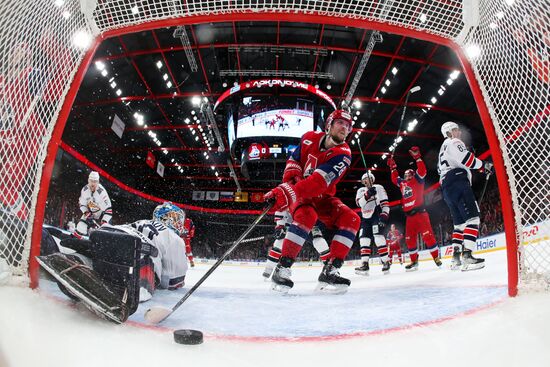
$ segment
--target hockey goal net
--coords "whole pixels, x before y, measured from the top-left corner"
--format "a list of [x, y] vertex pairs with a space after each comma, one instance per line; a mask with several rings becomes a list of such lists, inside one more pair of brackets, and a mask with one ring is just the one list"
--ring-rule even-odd
[[420, 38], [449, 46], [457, 52], [477, 102], [496, 166], [505, 220], [508, 246], [510, 293], [515, 294], [518, 275], [521, 283], [528, 284], [532, 280], [547, 286], [550, 278], [549, 165], [550, 64], [550, 3], [546, 0], [366, 0], [362, 1], [342, 0], [280, 0], [185, 0], [130, 1], [110, 0], [46, 0], [24, 1], [15, 0], [0, 2], [0, 256], [6, 259], [15, 274], [27, 276], [34, 266], [32, 258], [40, 241], [40, 232], [48, 186], [57, 145], [74, 97], [93, 53], [102, 38], [147, 29], [195, 23], [240, 20], [282, 20], [311, 23], [325, 23], [374, 29]]

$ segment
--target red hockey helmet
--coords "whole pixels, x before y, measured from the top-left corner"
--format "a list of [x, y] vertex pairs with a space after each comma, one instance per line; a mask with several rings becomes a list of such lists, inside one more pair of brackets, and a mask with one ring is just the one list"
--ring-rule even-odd
[[409, 180], [413, 178], [415, 174], [414, 170], [412, 169], [407, 169], [404, 174], [404, 178], [405, 180]]
[[354, 122], [350, 113], [349, 113], [344, 110], [339, 109], [334, 111], [327, 117], [327, 118], [325, 122], [325, 129], [328, 133], [329, 128], [335, 120], [343, 120], [347, 122], [349, 124], [350, 128], [350, 134], [354, 124]]

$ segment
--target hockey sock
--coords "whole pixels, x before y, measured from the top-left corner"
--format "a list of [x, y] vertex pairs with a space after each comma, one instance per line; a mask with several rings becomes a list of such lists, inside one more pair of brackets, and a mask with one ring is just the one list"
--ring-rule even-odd
[[459, 246], [459, 248], [462, 246], [464, 237], [463, 236], [463, 231], [459, 229], [455, 228], [453, 231], [452, 238], [452, 247]]
[[371, 248], [370, 243], [371, 245], [371, 239], [366, 237], [361, 237], [360, 240], [360, 251], [361, 261], [364, 262], [368, 262], [371, 255]]
[[411, 261], [414, 262], [418, 261], [418, 257], [419, 257], [418, 253], [416, 249], [413, 249], [415, 250], [409, 251]]
[[283, 242], [281, 254], [284, 257], [289, 257], [295, 259], [299, 253], [309, 234], [311, 228], [304, 228], [295, 222], [293, 222], [288, 228], [286, 235]]
[[331, 259], [344, 259], [347, 255], [352, 245], [355, 238], [356, 234], [344, 229], [339, 229], [336, 233], [333, 238], [330, 248]]
[[480, 227], [476, 224], [467, 224], [466, 228], [465, 228], [463, 233], [464, 239], [464, 247], [469, 250], [474, 251], [476, 248], [476, 242], [478, 235], [478, 227]]

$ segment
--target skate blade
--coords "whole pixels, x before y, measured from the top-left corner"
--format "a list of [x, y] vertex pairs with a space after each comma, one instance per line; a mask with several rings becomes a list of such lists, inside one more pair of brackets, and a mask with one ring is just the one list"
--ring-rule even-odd
[[271, 289], [271, 290], [279, 293], [285, 295], [283, 294], [287, 294], [291, 288], [289, 287], [273, 283]]
[[390, 274], [390, 270], [386, 270], [388, 271], [383, 271], [383, 274], [386, 275]]
[[466, 271], [478, 270], [481, 269], [485, 267], [485, 263], [481, 263], [477, 264], [463, 265], [461, 271], [465, 272]]
[[327, 294], [333, 294], [338, 295], [346, 293], [349, 287], [350, 286], [344, 285], [331, 285], [327, 283], [323, 282], [319, 282], [315, 290], [316, 293]]
[[450, 270], [455, 271], [460, 270], [462, 265], [461, 264], [459, 265], [455, 264], [451, 264], [449, 267]]
[[361, 271], [355, 270], [355, 274], [364, 276], [368, 276], [369, 275], [369, 271]]
[[418, 267], [413, 267], [415, 268], [405, 269], [406, 272], [411, 272], [418, 271]]

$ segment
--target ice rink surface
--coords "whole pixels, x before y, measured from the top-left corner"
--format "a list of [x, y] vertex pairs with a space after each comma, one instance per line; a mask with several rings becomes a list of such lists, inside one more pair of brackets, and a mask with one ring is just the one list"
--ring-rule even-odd
[[[159, 291], [150, 302], [142, 305], [125, 325], [115, 325], [98, 319], [82, 307], [71, 305], [52, 283], [42, 281], [40, 292], [18, 287], [0, 287], [0, 366], [179, 366], [344, 366], [349, 365], [410, 366], [518, 366], [550, 366], [550, 296], [549, 292], [524, 294], [512, 299], [507, 296], [505, 251], [484, 254], [488, 266], [481, 271], [453, 272], [447, 268], [450, 260], [444, 260], [444, 268], [438, 270], [432, 261], [422, 261], [418, 272], [405, 273], [403, 266], [393, 264], [390, 275], [382, 275], [380, 266], [371, 266], [371, 276], [365, 277], [354, 274], [352, 266], [345, 266], [341, 273], [351, 279], [352, 286], [346, 295], [319, 295], [314, 292], [320, 265], [293, 267], [293, 279], [296, 284], [287, 297], [273, 293], [261, 277], [263, 267], [222, 265], [187, 302], [159, 327], [143, 325], [143, 311], [154, 305], [173, 306], [191, 285], [205, 273], [210, 265], [200, 264], [188, 272], [185, 288], [176, 292]], [[172, 330], [182, 328], [198, 329], [205, 333], [204, 343], [196, 347], [173, 343]]]

